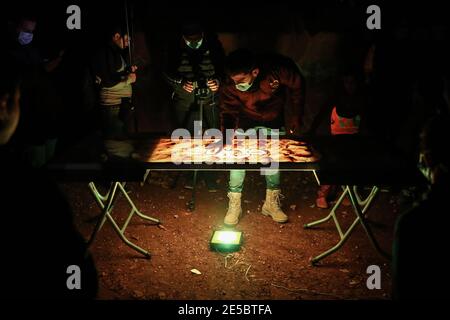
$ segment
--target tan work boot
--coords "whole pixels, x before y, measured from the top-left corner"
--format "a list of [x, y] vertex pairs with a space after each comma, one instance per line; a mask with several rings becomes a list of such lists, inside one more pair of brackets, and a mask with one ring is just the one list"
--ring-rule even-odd
[[241, 193], [237, 192], [230, 192], [228, 193], [229, 201], [229, 205], [228, 210], [224, 219], [224, 223], [231, 226], [235, 225], [239, 222], [239, 218], [242, 213], [241, 202]]
[[262, 214], [266, 215], [267, 216], [271, 216], [273, 220], [277, 222], [282, 223], [286, 222], [288, 219], [287, 215], [282, 211], [280, 207], [280, 203], [281, 191], [279, 190], [271, 190], [267, 189], [266, 192], [266, 199], [264, 204], [262, 208]]

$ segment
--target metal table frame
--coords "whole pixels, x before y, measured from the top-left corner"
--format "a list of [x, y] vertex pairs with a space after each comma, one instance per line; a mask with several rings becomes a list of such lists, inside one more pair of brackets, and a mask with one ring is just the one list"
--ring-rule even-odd
[[[162, 224], [160, 220], [143, 214], [136, 206], [128, 194], [125, 189], [126, 182], [114, 181], [111, 184], [106, 194], [101, 194], [98, 190], [94, 182], [90, 181], [89, 185], [90, 191], [99, 207], [102, 211], [99, 217], [99, 219], [87, 244], [88, 248], [92, 244], [96, 236], [107, 220], [110, 222], [114, 230], [125, 244], [135, 250], [142, 254], [147, 258], [151, 257], [150, 252], [142, 248], [129, 240], [125, 235], [126, 229], [134, 214], [145, 220], [152, 222], [156, 225]], [[115, 203], [120, 194], [124, 196], [131, 208], [131, 209], [122, 227], [119, 227], [112, 215]], [[149, 175], [150, 171], [192, 171], [192, 168], [186, 169], [181, 168], [173, 169], [163, 169], [159, 167], [151, 167], [150, 169], [146, 169], [141, 184], [142, 187]], [[281, 171], [313, 171], [316, 181], [319, 183], [318, 177], [315, 170], [311, 169], [278, 169]], [[222, 169], [214, 169], [208, 168], [207, 171], [225, 171]], [[245, 169], [251, 171], [256, 171], [260, 169]], [[193, 200], [195, 195], [195, 191], [194, 189]]]
[[[115, 232], [119, 235], [120, 239], [128, 246], [142, 254], [147, 258], [152, 257], [149, 251], [145, 250], [129, 240], [125, 235], [125, 231], [134, 215], [135, 214], [145, 220], [152, 222], [156, 225], [161, 224], [160, 220], [143, 214], [140, 212], [128, 194], [125, 189], [125, 182], [114, 181], [111, 184], [106, 194], [101, 194], [96, 187], [94, 182], [90, 182], [89, 185], [90, 190], [102, 212], [91, 236], [87, 244], [88, 248], [93, 242], [97, 234], [107, 220], [111, 223]], [[131, 209], [122, 227], [119, 227], [112, 215], [115, 203], [120, 194], [124, 196], [131, 208]]]
[[[311, 261], [312, 265], [317, 265], [317, 263], [326, 257], [332, 254], [341, 248], [349, 238], [351, 234], [357, 225], [361, 224], [371, 243], [378, 253], [385, 258], [390, 259], [390, 255], [383, 251], [376, 240], [366, 220], [367, 212], [380, 190], [378, 186], [373, 186], [369, 195], [364, 199], [361, 198], [357, 190], [357, 186], [347, 185], [342, 186], [343, 191], [328, 215], [322, 219], [305, 224], [303, 228], [308, 229], [327, 222], [332, 219], [338, 232], [340, 239], [336, 245], [315, 257]], [[349, 228], [344, 233], [335, 213], [339, 207], [340, 207], [345, 196], [349, 198], [356, 216]]]
[[[191, 199], [187, 204], [187, 208], [190, 212], [195, 210], [196, 200], [196, 192], [197, 176], [197, 172], [200, 170], [195, 170], [194, 175], [193, 182], [193, 186], [191, 195]], [[316, 180], [318, 184], [320, 184], [319, 179], [317, 175], [316, 170], [312, 169], [279, 169], [280, 173], [282, 171], [312, 171]], [[144, 185], [148, 178], [148, 176], [152, 170], [148, 169], [147, 169], [145, 173], [142, 182], [139, 184], [142, 186]], [[256, 171], [260, 169], [258, 169], [244, 169], [247, 171]], [[217, 170], [207, 170], [210, 171], [225, 171], [224, 170]], [[184, 170], [179, 170], [182, 171], [186, 171]], [[165, 170], [168, 171], [170, 170]], [[187, 170], [190, 171], [192, 170]]]
[[[374, 237], [367, 223], [366, 216], [368, 210], [379, 191], [378, 186], [373, 186], [371, 191], [368, 197], [362, 200], [358, 193], [356, 186], [347, 184], [343, 186], [343, 192], [327, 216], [323, 218], [304, 225], [305, 230], [327, 222], [332, 219], [340, 238], [337, 244], [328, 250], [313, 258], [311, 263], [315, 264], [340, 249], [345, 243], [351, 235], [358, 223], [361, 224], [370, 241], [377, 251], [384, 256], [389, 257], [381, 249]], [[136, 213], [141, 219], [149, 221], [155, 224], [161, 224], [160, 220], [152, 217], [147, 216], [141, 213], [125, 190], [125, 184], [126, 178], [114, 178], [106, 194], [101, 194], [97, 189], [92, 179], [89, 184], [90, 190], [96, 201], [102, 211], [98, 221], [88, 242], [88, 246], [92, 244], [97, 234], [107, 220], [112, 224], [113, 228], [123, 242], [133, 249], [147, 257], [150, 257], [150, 253], [132, 242], [125, 236], [126, 228], [133, 217]], [[172, 166], [162, 163], [144, 163], [143, 165], [146, 170], [139, 179], [142, 184], [148, 177], [150, 171], [182, 171], [203, 170], [196, 165], [186, 166]], [[356, 216], [349, 228], [343, 232], [336, 213], [346, 195], [349, 198]], [[123, 226], [119, 227], [112, 215], [113, 208], [116, 201], [120, 194], [124, 196], [131, 208]], [[301, 169], [295, 164], [288, 164], [283, 167], [278, 168], [279, 171], [312, 171], [319, 185], [321, 184], [316, 172], [322, 170], [322, 163], [306, 163]], [[204, 169], [210, 171], [217, 170], [221, 171], [225, 170], [240, 169], [238, 164], [236, 167], [225, 165], [213, 168], [209, 167]], [[64, 163], [64, 165], [55, 167], [56, 171], [71, 169], [79, 170], [78, 166], [70, 164]], [[94, 172], [103, 169], [103, 165], [96, 164], [93, 168]], [[256, 166], [246, 167], [242, 168], [249, 171], [260, 170]], [[334, 147], [335, 143], [328, 144], [318, 141], [312, 145], [323, 143], [323, 149], [329, 145]], [[191, 202], [195, 202], [195, 190], [194, 188]], [[347, 147], [350, 151], [355, 149], [351, 143]]]
[[[304, 228], [309, 229], [327, 222], [332, 219], [340, 238], [337, 244], [312, 259], [311, 263], [315, 265], [324, 258], [334, 253], [340, 249], [350, 237], [358, 223], [361, 224], [371, 243], [377, 252], [385, 258], [390, 259], [390, 255], [383, 251], [376, 240], [367, 222], [366, 216], [368, 211], [379, 191], [379, 186], [373, 186], [368, 196], [364, 199], [361, 198], [357, 190], [357, 186], [349, 185], [342, 186], [343, 191], [327, 216], [321, 219], [305, 224]], [[105, 195], [101, 194], [96, 187], [94, 181], [89, 183], [90, 190], [97, 204], [102, 211], [92, 234], [87, 244], [90, 246], [94, 241], [96, 236], [107, 220], [110, 222], [114, 230], [125, 244], [143, 255], [147, 258], [151, 257], [151, 253], [132, 242], [126, 237], [125, 232], [131, 220], [135, 214], [142, 219], [152, 222], [156, 225], [161, 224], [160, 220], [141, 213], [132, 200], [125, 189], [126, 182], [113, 181]], [[337, 216], [337, 211], [346, 195], [348, 197], [352, 205], [353, 210], [356, 216], [349, 228], [343, 231]], [[131, 209], [122, 227], [119, 226], [112, 215], [115, 203], [120, 194], [124, 196]], [[315, 169], [278, 169], [281, 171], [311, 171], [320, 186], [320, 181]], [[141, 185], [145, 182], [150, 171], [162, 171], [162, 169], [156, 168], [146, 169]], [[191, 171], [191, 169], [182, 169], [177, 171]], [[217, 171], [224, 171], [220, 169]], [[248, 171], [255, 171], [251, 169]]]

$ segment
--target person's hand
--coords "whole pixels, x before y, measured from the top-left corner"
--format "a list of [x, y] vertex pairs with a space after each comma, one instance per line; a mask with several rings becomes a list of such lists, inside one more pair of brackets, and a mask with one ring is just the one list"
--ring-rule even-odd
[[216, 79], [212, 79], [207, 82], [207, 84], [211, 91], [214, 92], [218, 91], [219, 87], [219, 81]]
[[14, 133], [17, 127], [19, 121], [20, 115], [20, 108], [19, 104], [20, 96], [20, 90], [18, 86], [14, 92], [12, 97], [10, 97], [10, 94], [6, 94], [0, 97], [0, 145], [6, 144]]
[[130, 73], [128, 76], [127, 83], [131, 84], [136, 82], [137, 78], [136, 79], [136, 74], [134, 73]]
[[182, 88], [189, 93], [192, 93], [194, 89], [193, 82], [189, 81], [184, 81], [183, 84]]
[[300, 133], [300, 127], [297, 121], [291, 121], [287, 126], [287, 132], [285, 132], [289, 135], [299, 135]]

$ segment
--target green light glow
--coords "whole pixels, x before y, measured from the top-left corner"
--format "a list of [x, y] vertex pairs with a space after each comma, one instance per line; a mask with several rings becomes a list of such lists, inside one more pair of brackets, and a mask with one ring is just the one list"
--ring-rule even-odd
[[226, 231], [216, 231], [213, 238], [213, 242], [225, 244], [239, 244], [241, 233], [242, 232]]
[[211, 237], [210, 245], [212, 249], [225, 250], [230, 251], [239, 250], [241, 244], [242, 238], [242, 232], [238, 231], [214, 231], [212, 238]]

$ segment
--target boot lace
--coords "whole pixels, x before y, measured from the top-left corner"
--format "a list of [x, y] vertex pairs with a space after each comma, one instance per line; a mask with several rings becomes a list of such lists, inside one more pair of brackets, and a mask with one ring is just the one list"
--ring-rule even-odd
[[277, 192], [275, 193], [274, 194], [274, 199], [273, 199], [276, 204], [277, 204], [278, 208], [281, 208], [281, 200], [282, 200], [286, 197], [280, 193], [282, 192]]

